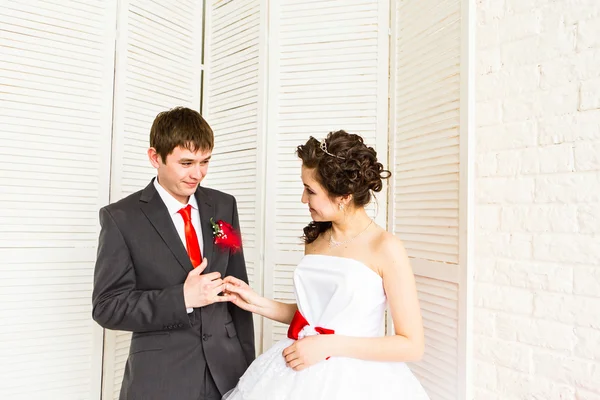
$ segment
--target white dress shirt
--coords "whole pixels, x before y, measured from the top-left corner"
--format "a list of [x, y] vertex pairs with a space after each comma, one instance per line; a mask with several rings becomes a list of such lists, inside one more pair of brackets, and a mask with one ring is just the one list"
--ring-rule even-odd
[[[154, 185], [157, 191], [165, 205], [174, 224], [177, 232], [184, 246], [187, 251], [183, 218], [179, 212], [179, 210], [191, 204], [191, 218], [192, 224], [196, 232], [198, 238], [200, 250], [202, 255], [204, 254], [203, 237], [200, 222], [200, 216], [197, 201], [194, 195], [190, 196], [187, 204], [183, 204], [176, 199], [161, 186], [157, 177], [154, 181]], [[187, 308], [188, 313], [192, 312], [194, 308]]]

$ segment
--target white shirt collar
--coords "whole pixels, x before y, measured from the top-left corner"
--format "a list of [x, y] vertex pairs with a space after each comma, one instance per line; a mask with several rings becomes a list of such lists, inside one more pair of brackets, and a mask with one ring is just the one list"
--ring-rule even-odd
[[189, 204], [195, 209], [198, 210], [198, 206], [197, 201], [194, 195], [190, 196], [187, 204], [186, 205], [183, 204], [176, 199], [162, 187], [158, 181], [158, 176], [154, 180], [154, 185], [157, 191], [167, 208], [170, 215], [174, 215], [178, 213], [179, 210], [185, 207]]

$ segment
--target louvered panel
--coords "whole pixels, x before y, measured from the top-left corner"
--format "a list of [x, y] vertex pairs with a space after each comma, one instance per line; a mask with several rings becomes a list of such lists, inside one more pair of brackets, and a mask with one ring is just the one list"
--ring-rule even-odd
[[432, 399], [456, 399], [458, 376], [458, 352], [457, 347], [458, 325], [458, 284], [420, 276], [416, 276], [416, 281], [425, 329], [426, 345], [425, 355], [420, 362], [411, 364], [411, 368], [421, 382]]
[[[157, 113], [179, 106], [200, 110], [200, 79], [202, 68], [202, 3], [180, 0], [163, 3], [155, 1], [127, 0], [122, 2], [118, 23], [120, 34], [117, 46], [117, 58], [115, 104], [115, 129], [111, 201], [116, 201], [145, 187], [156, 173], [149, 163], [147, 156], [150, 128]], [[105, 376], [103, 392], [105, 397], [117, 399], [129, 350], [131, 334], [126, 332], [108, 332], [106, 340], [110, 352], [105, 355]]]
[[450, 279], [457, 279], [459, 268], [459, 205], [461, 200], [459, 191], [461, 99], [461, 3], [457, 0], [398, 0], [395, 8], [394, 67], [394, 90], [393, 209], [391, 222], [394, 233], [402, 239], [413, 262], [425, 330], [426, 346], [424, 359], [410, 366], [433, 400], [457, 400], [459, 395], [459, 327], [463, 316], [459, 315], [459, 285]]
[[[396, 123], [394, 193], [394, 230], [404, 240], [409, 256], [454, 263], [458, 263], [459, 132], [460, 108], [460, 5], [458, 1], [432, 1], [423, 4], [409, 1], [399, 1], [397, 13], [398, 27], [398, 39], [396, 43]], [[425, 223], [417, 221], [430, 210], [452, 211], [454, 218], [438, 218], [431, 214]], [[431, 14], [423, 14], [423, 7], [431, 10]], [[426, 51], [429, 46], [434, 46], [436, 51]]]
[[[293, 274], [296, 264], [276, 264], [273, 270], [273, 286], [275, 289], [273, 293], [273, 300], [289, 303], [295, 303], [296, 301], [294, 291], [293, 278]], [[277, 322], [273, 322], [271, 340], [274, 343], [286, 337], [288, 326]]]
[[[2, 45], [0, 49], [0, 119], [2, 123], [0, 156], [4, 160], [0, 169], [0, 303], [0, 320], [7, 321], [0, 329], [0, 354], [12, 361], [0, 364], [0, 398], [21, 399], [41, 398], [49, 393], [60, 399], [88, 399], [99, 395], [94, 390], [101, 378], [95, 366], [100, 361], [101, 341], [96, 340], [97, 329], [90, 318], [92, 281], [98, 232], [97, 209], [107, 201], [108, 170], [111, 122], [114, 33], [106, 27], [114, 27], [116, 1], [94, 4], [90, 1], [56, 4], [39, 1], [15, 1], [5, 0], [0, 11]], [[37, 384], [31, 385], [33, 375]]]
[[223, 191], [236, 197], [237, 202], [244, 249], [250, 283], [255, 290], [262, 292], [260, 274], [258, 267], [257, 236], [260, 225], [257, 221], [258, 202], [260, 198], [258, 170], [259, 112], [259, 64], [260, 0], [245, 0], [233, 2], [212, 1], [209, 6], [210, 24], [208, 55], [208, 76], [205, 102], [203, 106], [205, 116], [215, 133], [215, 146], [206, 185]]
[[[292, 280], [292, 273], [303, 252], [302, 230], [311, 220], [307, 206], [301, 203], [303, 186], [300, 178], [301, 164], [295, 153], [296, 147], [312, 136], [320, 140], [330, 132], [342, 129], [362, 136], [367, 144], [377, 148], [378, 136], [386, 132], [377, 132], [380, 122], [378, 114], [380, 87], [387, 87], [387, 74], [382, 74], [379, 57], [383, 48], [388, 48], [379, 35], [383, 1], [351, 0], [343, 2], [286, 0], [277, 4], [276, 29], [277, 44], [275, 57], [278, 61], [276, 75], [276, 122], [270, 135], [276, 143], [267, 161], [275, 170], [268, 182], [272, 212], [270, 223], [273, 232], [266, 274], [270, 274], [266, 290], [274, 297], [287, 301], [295, 301]], [[288, 327], [278, 324], [266, 328], [265, 347], [285, 336]], [[375, 216], [375, 207], [371, 204], [367, 212]], [[380, 157], [385, 164], [385, 156]]]

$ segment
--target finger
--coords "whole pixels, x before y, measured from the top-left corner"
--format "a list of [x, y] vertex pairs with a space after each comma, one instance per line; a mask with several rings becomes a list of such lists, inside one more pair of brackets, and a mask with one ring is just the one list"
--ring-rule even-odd
[[215, 288], [220, 287], [222, 286], [224, 290], [225, 284], [221, 279], [215, 279], [217, 280], [210, 281], [204, 285], [207, 290], [211, 290]]
[[300, 358], [297, 352], [293, 352], [295, 353], [288, 354], [288, 355], [283, 358], [285, 358], [286, 362], [291, 362]]
[[209, 280], [213, 281], [211, 280], [219, 279], [221, 278], [221, 274], [219, 272], [215, 271], [216, 272], [213, 272], [203, 275], [203, 278]]
[[194, 271], [198, 274], [201, 274], [206, 268], [208, 264], [208, 260], [205, 258], [204, 257], [200, 265], [197, 266], [193, 271]]
[[285, 357], [290, 354], [294, 353], [295, 351], [294, 345], [291, 345], [283, 350], [282, 355]]
[[288, 363], [288, 366], [293, 369], [296, 370], [298, 370], [299, 367], [300, 369], [303, 364], [300, 361], [296, 360], [295, 361]]
[[210, 290], [210, 295], [215, 297], [219, 295], [223, 290], [225, 286], [223, 283], [222, 285], [220, 285], [211, 289]]
[[236, 298], [236, 296], [232, 295], [223, 295], [221, 296], [215, 296], [215, 302], [235, 302]]
[[225, 290], [229, 292], [240, 294], [243, 294], [247, 292], [247, 289], [238, 287], [233, 285], [230, 283], [226, 283], [225, 286]]
[[228, 276], [224, 278], [225, 282], [233, 284], [234, 286], [238, 286], [239, 287], [245, 285], [245, 282], [233, 276]]

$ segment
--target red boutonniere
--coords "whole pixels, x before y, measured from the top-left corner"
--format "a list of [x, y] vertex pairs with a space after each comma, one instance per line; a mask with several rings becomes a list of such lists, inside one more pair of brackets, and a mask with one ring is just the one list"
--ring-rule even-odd
[[234, 253], [240, 250], [242, 245], [241, 237], [239, 233], [228, 223], [222, 220], [218, 220], [216, 223], [211, 217], [210, 221], [212, 225], [213, 229], [214, 244], [224, 249], [227, 248], [231, 249]]

